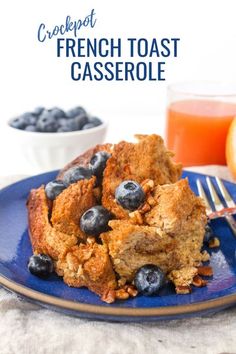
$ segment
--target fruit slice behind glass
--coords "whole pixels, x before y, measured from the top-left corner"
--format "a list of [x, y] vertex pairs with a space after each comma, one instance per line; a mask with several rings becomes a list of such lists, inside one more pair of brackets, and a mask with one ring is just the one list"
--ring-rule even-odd
[[228, 132], [226, 142], [226, 158], [227, 164], [232, 175], [235, 180], [236, 180], [236, 117], [235, 117], [230, 126]]

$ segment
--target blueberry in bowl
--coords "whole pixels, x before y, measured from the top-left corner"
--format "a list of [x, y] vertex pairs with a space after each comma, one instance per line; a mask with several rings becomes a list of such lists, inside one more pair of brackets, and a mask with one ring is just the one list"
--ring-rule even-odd
[[88, 119], [88, 124], [91, 124], [95, 127], [101, 125], [101, 123], [102, 123], [100, 119], [96, 117], [92, 117]]
[[32, 112], [33, 115], [37, 117], [39, 117], [44, 110], [46, 108], [42, 106], [39, 106], [35, 108]]
[[66, 115], [66, 114], [62, 109], [57, 107], [54, 107], [49, 110], [51, 116], [55, 118], [55, 119], [59, 119], [65, 117]]
[[82, 127], [83, 129], [85, 125], [88, 124], [88, 117], [85, 113], [84, 115], [78, 116], [72, 119], [74, 119], [74, 120], [77, 125], [77, 130], [82, 130]]
[[21, 116], [24, 121], [26, 125], [26, 127], [29, 125], [36, 125], [37, 119], [37, 117], [32, 113], [25, 113]]
[[25, 129], [25, 131], [36, 132], [37, 132], [37, 129], [35, 125], [28, 125]]
[[97, 144], [103, 144], [107, 129], [107, 123], [99, 119], [95, 119], [87, 113], [85, 109], [79, 106], [68, 110], [58, 107], [51, 108], [40, 106], [31, 111], [20, 115], [10, 120], [5, 124], [6, 136], [8, 137], [7, 142], [11, 151], [13, 146], [17, 147], [14, 156], [18, 160], [21, 165], [34, 174], [50, 170], [59, 169], [80, 154]]
[[[61, 133], [77, 131], [83, 131], [89, 129], [98, 127], [103, 125], [103, 121], [96, 117], [90, 116], [83, 107], [77, 106], [67, 111], [64, 110], [59, 107], [47, 108], [40, 106], [29, 112], [23, 113], [23, 114], [9, 121], [9, 126], [16, 129], [34, 132], [49, 133]], [[36, 127], [33, 130], [32, 126]], [[32, 128], [27, 128], [30, 126]]]
[[66, 125], [62, 125], [64, 126], [59, 126], [57, 130], [58, 134], [59, 133], [71, 132], [72, 130]]
[[76, 106], [78, 107], [75, 107], [71, 109], [66, 112], [66, 116], [69, 118], [74, 118], [80, 116], [82, 116], [86, 114], [86, 112], [84, 108], [80, 106]]
[[95, 127], [92, 123], [89, 123], [85, 124], [82, 128], [82, 130], [85, 130], [90, 129]]
[[32, 125], [35, 126], [37, 121], [37, 117], [34, 115], [30, 113], [25, 113], [20, 116], [13, 119], [9, 122], [9, 125], [14, 128], [22, 130], [26, 130], [27, 127]]
[[58, 132], [71, 132], [80, 130], [78, 124], [78, 122], [74, 119], [70, 119], [62, 118], [58, 120], [59, 127], [58, 125], [57, 133]]
[[52, 115], [50, 111], [45, 111], [47, 110], [43, 111], [41, 115], [40, 115], [36, 125], [36, 130], [39, 132], [46, 132], [44, 133], [52, 132], [56, 132], [58, 127], [58, 123], [56, 118]]
[[9, 126], [11, 126], [11, 127], [16, 129], [23, 130], [26, 128], [26, 124], [22, 116], [20, 116], [18, 117], [13, 119], [9, 122]]

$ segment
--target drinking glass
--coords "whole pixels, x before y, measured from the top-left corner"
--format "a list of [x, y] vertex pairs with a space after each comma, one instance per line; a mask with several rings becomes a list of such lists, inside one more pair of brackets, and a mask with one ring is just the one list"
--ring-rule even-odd
[[226, 165], [225, 152], [225, 148], [226, 138], [229, 126], [232, 120], [236, 115], [236, 84], [228, 84], [191, 82], [193, 83], [181, 83], [168, 86], [168, 103], [166, 117], [166, 139], [167, 147], [175, 153], [175, 161], [182, 162], [183, 166], [206, 165], [213, 164], [222, 165]]

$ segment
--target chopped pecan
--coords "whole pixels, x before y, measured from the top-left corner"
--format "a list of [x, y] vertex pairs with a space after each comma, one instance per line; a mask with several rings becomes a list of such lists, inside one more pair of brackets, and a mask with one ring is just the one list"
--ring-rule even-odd
[[87, 240], [86, 240], [88, 244], [94, 244], [96, 242], [95, 238], [96, 237], [91, 236], [87, 237]]
[[71, 253], [68, 253], [66, 256], [67, 265], [69, 270], [75, 272], [77, 272], [78, 266], [79, 268], [79, 263], [77, 257]]
[[136, 297], [138, 293], [137, 289], [132, 285], [128, 285], [126, 289], [127, 293], [132, 297]]
[[191, 293], [191, 287], [189, 286], [177, 286], [175, 289], [177, 294], [187, 294]]
[[204, 276], [212, 276], [213, 274], [213, 272], [212, 267], [208, 266], [201, 266], [197, 268], [198, 270], [198, 274]]
[[154, 188], [154, 181], [150, 179], [145, 179], [147, 180], [144, 180], [141, 184], [142, 187], [145, 194], [146, 194], [153, 190]]
[[216, 237], [212, 237], [214, 238], [210, 239], [208, 244], [209, 248], [216, 248], [220, 246], [220, 240]]
[[126, 278], [125, 277], [121, 277], [118, 281], [118, 285], [121, 289], [124, 285], [125, 287], [126, 282]]
[[143, 224], [143, 219], [141, 214], [137, 209], [136, 211], [129, 213], [129, 216], [132, 221], [136, 224], [141, 225]]
[[193, 280], [192, 284], [197, 287], [203, 287], [207, 285], [207, 281], [203, 279], [198, 275], [196, 275], [193, 279]]
[[209, 260], [210, 259], [210, 255], [209, 254], [205, 249], [202, 253], [202, 261], [205, 262]]
[[116, 265], [120, 264], [121, 260], [118, 258], [116, 259], [114, 259], [114, 264]]
[[129, 298], [129, 293], [124, 289], [117, 289], [119, 290], [115, 290], [115, 298], [121, 300], [125, 300]]
[[101, 298], [101, 300], [107, 303], [113, 303], [115, 301], [116, 295], [115, 290], [111, 289], [108, 289], [108, 290], [104, 292]]
[[83, 276], [83, 269], [82, 265], [79, 265], [76, 275], [78, 276], [76, 277], [79, 277]]
[[144, 203], [138, 210], [141, 214], [145, 214], [146, 212], [150, 211], [151, 207], [148, 203]]
[[146, 200], [148, 204], [152, 207], [156, 205], [157, 203], [157, 202], [151, 194], [149, 195], [148, 195]]

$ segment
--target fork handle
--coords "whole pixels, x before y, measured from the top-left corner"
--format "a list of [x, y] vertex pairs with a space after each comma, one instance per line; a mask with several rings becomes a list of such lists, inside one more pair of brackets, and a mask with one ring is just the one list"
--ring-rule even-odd
[[236, 221], [233, 216], [229, 214], [225, 214], [225, 218], [235, 238], [236, 238]]

